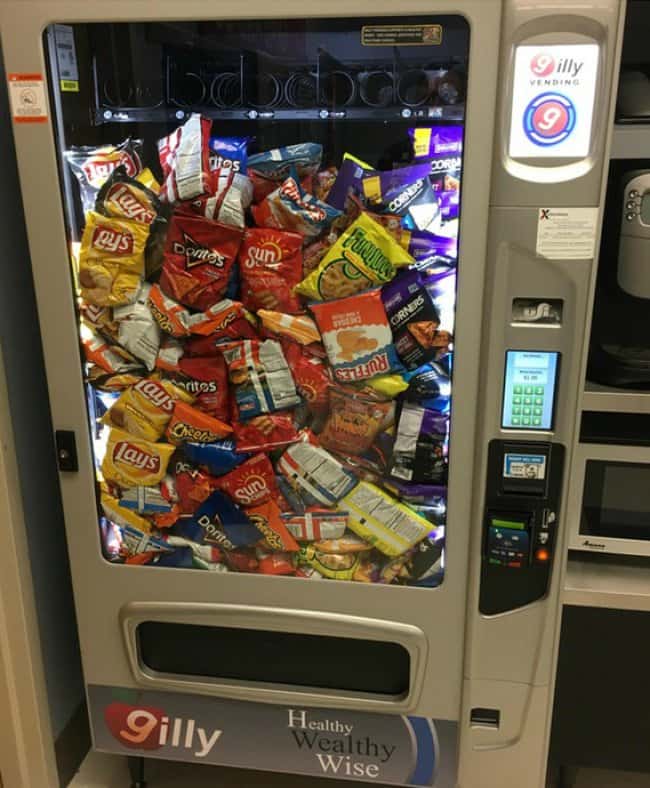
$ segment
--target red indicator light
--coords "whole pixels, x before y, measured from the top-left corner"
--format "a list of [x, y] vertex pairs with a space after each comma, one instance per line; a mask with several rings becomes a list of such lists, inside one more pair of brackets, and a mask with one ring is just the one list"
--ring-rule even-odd
[[548, 550], [542, 548], [542, 549], [537, 550], [536, 555], [536, 560], [540, 561], [541, 562], [545, 562], [549, 560], [549, 554]]

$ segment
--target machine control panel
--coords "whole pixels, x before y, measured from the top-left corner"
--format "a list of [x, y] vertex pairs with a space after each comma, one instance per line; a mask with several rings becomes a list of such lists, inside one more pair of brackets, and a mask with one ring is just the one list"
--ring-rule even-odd
[[502, 428], [507, 429], [547, 431], [553, 428], [555, 398], [559, 367], [559, 353], [546, 351], [508, 350], [506, 354], [502, 419]]
[[482, 614], [491, 615], [522, 607], [546, 595], [554, 554], [565, 447], [556, 443], [494, 440], [490, 443], [484, 517], [484, 533], [479, 607]]

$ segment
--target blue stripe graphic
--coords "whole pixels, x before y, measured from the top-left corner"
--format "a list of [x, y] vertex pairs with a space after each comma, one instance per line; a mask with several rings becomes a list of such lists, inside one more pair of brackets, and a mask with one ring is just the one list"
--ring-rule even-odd
[[413, 772], [409, 780], [409, 784], [417, 786], [431, 786], [434, 774], [436, 754], [435, 749], [435, 745], [429, 721], [427, 719], [419, 717], [408, 717], [409, 722], [415, 736], [417, 749], [416, 758], [416, 764]]

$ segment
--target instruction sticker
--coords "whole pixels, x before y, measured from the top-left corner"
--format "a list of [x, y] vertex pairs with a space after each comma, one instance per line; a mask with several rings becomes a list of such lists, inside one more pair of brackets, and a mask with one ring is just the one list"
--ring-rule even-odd
[[504, 478], [545, 480], [546, 472], [546, 455], [533, 455], [506, 453], [504, 459], [504, 470], [503, 474]]
[[42, 74], [35, 73], [31, 74], [17, 73], [10, 73], [8, 77], [9, 95], [14, 123], [41, 123], [47, 121], [47, 116], [44, 80]]
[[54, 26], [54, 35], [57, 63], [59, 72], [60, 90], [66, 92], [79, 92], [79, 75], [73, 28], [68, 25], [58, 24]]
[[442, 41], [442, 26], [437, 24], [429, 25], [368, 25], [362, 27], [362, 46], [413, 46], [440, 45]]
[[594, 259], [598, 214], [598, 208], [538, 208], [536, 255], [550, 259]]

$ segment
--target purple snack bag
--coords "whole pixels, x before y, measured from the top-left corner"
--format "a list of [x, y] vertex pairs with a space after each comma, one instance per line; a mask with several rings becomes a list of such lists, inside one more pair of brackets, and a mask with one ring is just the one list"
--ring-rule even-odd
[[444, 236], [424, 231], [413, 230], [410, 234], [408, 251], [415, 260], [415, 266], [419, 269], [436, 268], [440, 266], [444, 269], [453, 265], [458, 257], [457, 238]]
[[460, 203], [460, 190], [446, 190], [439, 193], [440, 205], [442, 218], [446, 221], [450, 220], [457, 219], [459, 215]]
[[430, 178], [430, 164], [425, 162], [406, 167], [367, 175], [362, 178], [363, 193], [372, 211], [381, 214], [389, 214], [401, 216], [405, 227], [409, 229], [426, 230], [435, 230], [441, 223], [440, 202]]
[[376, 171], [368, 167], [365, 167], [355, 159], [349, 158], [344, 158], [334, 183], [327, 197], [326, 202], [333, 207], [341, 211], [345, 211], [346, 203], [349, 197], [356, 196], [363, 194], [362, 181], [364, 176], [376, 174]]
[[428, 158], [458, 155], [462, 152], [463, 134], [463, 127], [459, 125], [452, 125], [448, 126], [438, 126], [411, 128], [407, 130], [413, 146], [415, 158]]
[[454, 329], [456, 294], [456, 273], [455, 268], [435, 273], [427, 273], [422, 280], [433, 302], [440, 317], [440, 329], [453, 335]]
[[393, 334], [394, 344], [401, 361], [409, 369], [416, 369], [429, 360], [436, 357], [438, 350], [438, 327], [441, 319], [424, 284], [422, 274], [417, 270], [408, 270], [401, 273], [382, 288], [382, 300]]
[[394, 479], [384, 481], [384, 483], [387, 489], [407, 503], [411, 505], [416, 504], [431, 505], [441, 500], [446, 500], [447, 490], [447, 485], [431, 484], [421, 484], [403, 481]]
[[437, 412], [426, 409], [418, 405], [406, 403], [403, 407], [399, 419], [391, 466], [390, 475], [394, 478], [420, 484], [445, 484], [447, 475], [446, 441], [448, 429], [448, 418]]

